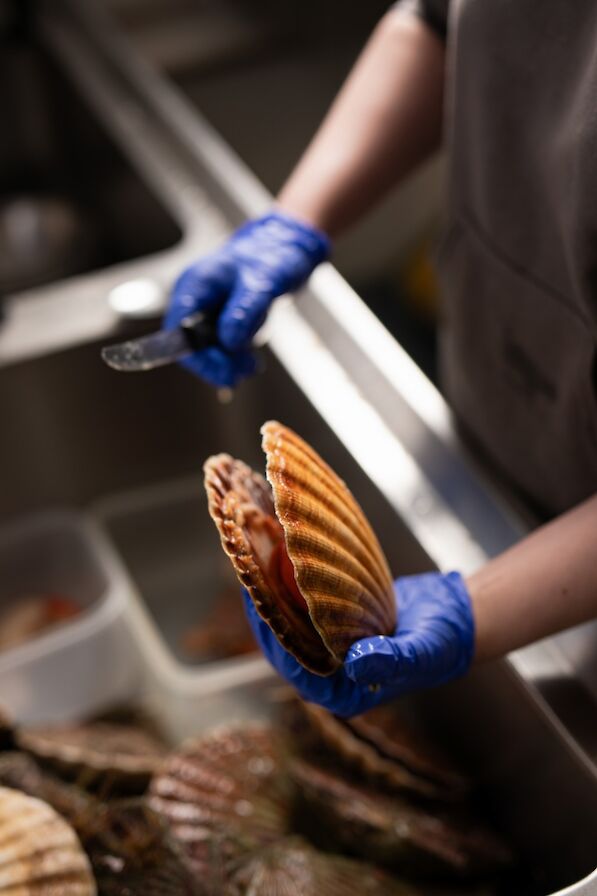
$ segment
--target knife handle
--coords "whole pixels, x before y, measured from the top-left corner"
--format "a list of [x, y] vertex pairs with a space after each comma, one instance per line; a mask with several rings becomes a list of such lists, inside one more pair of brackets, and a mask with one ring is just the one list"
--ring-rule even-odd
[[217, 315], [200, 312], [196, 312], [181, 320], [180, 327], [184, 333], [190, 347], [194, 351], [199, 351], [207, 347], [218, 343], [217, 330]]

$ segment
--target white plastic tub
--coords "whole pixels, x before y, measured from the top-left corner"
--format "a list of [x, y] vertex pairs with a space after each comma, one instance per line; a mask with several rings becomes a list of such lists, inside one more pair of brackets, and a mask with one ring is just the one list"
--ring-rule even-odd
[[0, 653], [0, 703], [16, 721], [31, 723], [80, 717], [117, 701], [131, 698], [138, 692], [140, 681], [140, 659], [126, 613], [131, 591], [120, 564], [99, 528], [84, 515], [73, 511], [57, 510], [24, 518], [0, 530], [0, 610], [24, 595], [56, 593], [70, 598], [82, 608], [80, 615], [60, 623], [24, 643]]
[[234, 654], [216, 659], [205, 656], [194, 656], [183, 649], [184, 636], [189, 630], [200, 626], [208, 618], [222, 593], [230, 596], [229, 614], [244, 618], [239, 585], [231, 564], [222, 550], [218, 533], [208, 511], [201, 475], [175, 479], [106, 497], [91, 508], [92, 512], [122, 560], [150, 621], [166, 651], [179, 667], [189, 670], [206, 670], [217, 666], [223, 669], [246, 662], [250, 654]]
[[[131, 595], [128, 613], [143, 656], [144, 690], [163, 721], [180, 737], [197, 730], [197, 720], [190, 708], [197, 697], [201, 697], [201, 722], [215, 723], [231, 716], [225, 695], [237, 686], [246, 685], [257, 693], [271, 677], [271, 668], [259, 652], [200, 662], [185, 657], [180, 647], [181, 637], [188, 626], [201, 624], [221, 588], [238, 587], [231, 565], [221, 549], [216, 528], [209, 516], [201, 476], [183, 478], [105, 498], [91, 509], [125, 566]], [[233, 717], [255, 717], [255, 704], [245, 706], [235, 698]], [[244, 614], [239, 590], [236, 612]]]

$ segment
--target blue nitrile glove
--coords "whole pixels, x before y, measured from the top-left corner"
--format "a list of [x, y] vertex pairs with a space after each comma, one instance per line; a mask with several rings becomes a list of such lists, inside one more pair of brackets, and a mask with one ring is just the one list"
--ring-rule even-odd
[[316, 266], [330, 255], [330, 243], [325, 234], [280, 212], [274, 211], [262, 217], [245, 223], [216, 251], [200, 259], [185, 270], [176, 282], [164, 323], [166, 330], [178, 326], [182, 319], [197, 311], [218, 311], [218, 346], [211, 347], [184, 360], [182, 364], [193, 373], [217, 386], [232, 386], [255, 371], [256, 363], [249, 347], [253, 337], [263, 322], [274, 299], [282, 294], [300, 287], [308, 278]]
[[281, 646], [268, 626], [259, 616], [248, 594], [244, 591], [246, 611], [255, 636], [263, 652], [279, 674], [294, 686], [303, 699], [319, 704], [335, 714], [344, 717], [356, 715], [409, 692], [442, 684], [466, 673], [471, 663], [474, 651], [474, 623], [470, 599], [464, 582], [460, 574], [452, 572], [447, 574], [433, 573], [401, 578], [395, 582], [399, 626], [393, 636], [376, 636], [363, 639], [352, 645], [347, 654], [343, 667], [330, 676], [323, 677], [307, 671]]

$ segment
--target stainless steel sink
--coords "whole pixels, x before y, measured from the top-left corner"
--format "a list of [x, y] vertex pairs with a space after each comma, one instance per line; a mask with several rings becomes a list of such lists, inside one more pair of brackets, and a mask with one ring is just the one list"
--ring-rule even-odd
[[[98, 342], [5, 367], [0, 377], [0, 417], [11, 422], [0, 441], [0, 468], [2, 472], [2, 519], [54, 506], [75, 505], [84, 508], [141, 486], [159, 488], [165, 509], [161, 533], [155, 516], [144, 528], [133, 515], [123, 521], [113, 514], [112, 537], [151, 605], [150, 610], [172, 650], [181, 614], [190, 622], [188, 602], [196, 583], [196, 606], [203, 600], [195, 560], [201, 556], [200, 541], [211, 526], [201, 502], [201, 464], [209, 453], [226, 450], [263, 470], [258, 427], [268, 418], [281, 419], [306, 437], [348, 482], [378, 532], [395, 576], [430, 569], [434, 565], [419, 541], [318, 413], [271, 352], [266, 353], [266, 372], [240, 388], [232, 403], [221, 404], [214, 392], [177, 368], [137, 376], [116, 374], [100, 362]], [[512, 892], [544, 894], [589, 872], [594, 861], [592, 834], [597, 820], [597, 783], [590, 769], [513, 669], [500, 662], [478, 670], [467, 681], [410, 701], [411, 710], [434, 729], [439, 740], [448, 744], [481, 781], [484, 806], [519, 847], [532, 879], [512, 884]], [[175, 529], [166, 509], [180, 500], [180, 476], [196, 506], [191, 517]]]
[[280, 419], [313, 443], [352, 487], [379, 532], [396, 575], [430, 567], [430, 561], [415, 539], [363, 472], [270, 351], [264, 353], [265, 372], [239, 387], [232, 401], [221, 404], [215, 391], [178, 368], [163, 368], [148, 374], [117, 374], [100, 361], [100, 343], [89, 344], [5, 368], [0, 375], [0, 419], [11, 420], [0, 441], [0, 467], [3, 481], [0, 519], [57, 504], [84, 506], [116, 492], [188, 475], [195, 476], [197, 492], [202, 489], [202, 462], [211, 454], [226, 450], [260, 469], [264, 469], [259, 430], [265, 419]]
[[[420, 541], [347, 450], [271, 352], [265, 353], [266, 369], [261, 376], [241, 387], [231, 403], [221, 403], [213, 391], [175, 367], [141, 375], [119, 375], [101, 364], [98, 342], [5, 367], [0, 377], [0, 417], [9, 422], [0, 441], [0, 468], [2, 472], [2, 520], [56, 506], [90, 507], [141, 486], [159, 489], [165, 510], [161, 532], [155, 518], [145, 527], [132, 515], [123, 521], [112, 513], [111, 535], [144, 594], [149, 597], [152, 615], [173, 651], [180, 613], [189, 621], [189, 595], [196, 594], [197, 606], [203, 600], [195, 560], [201, 556], [200, 541], [211, 526], [205, 507], [201, 510], [201, 464], [209, 453], [226, 450], [263, 470], [259, 428], [264, 420], [275, 417], [290, 425], [311, 442], [349, 484], [378, 533], [395, 575], [414, 573], [435, 566]], [[515, 842], [524, 860], [525, 876], [512, 884], [512, 892], [544, 894], [590, 870], [594, 861], [592, 832], [597, 821], [597, 782], [587, 766], [512, 668], [500, 662], [476, 671], [469, 680], [410, 701], [411, 710], [474, 771], [482, 787], [484, 807]], [[180, 500], [180, 476], [196, 505], [191, 516], [175, 526], [167, 508]]]

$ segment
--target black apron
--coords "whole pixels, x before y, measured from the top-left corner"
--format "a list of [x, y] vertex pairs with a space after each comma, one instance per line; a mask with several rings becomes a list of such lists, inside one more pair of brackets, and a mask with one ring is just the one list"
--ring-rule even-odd
[[[548, 515], [560, 513], [597, 491], [597, 0], [451, 0], [448, 21], [446, 121], [449, 162], [449, 215], [447, 232], [438, 257], [445, 313], [440, 338], [440, 362], [444, 389], [457, 416], [498, 472]], [[436, 17], [446, 2], [421, 0], [419, 5]]]

